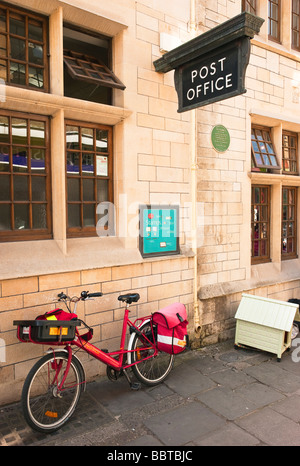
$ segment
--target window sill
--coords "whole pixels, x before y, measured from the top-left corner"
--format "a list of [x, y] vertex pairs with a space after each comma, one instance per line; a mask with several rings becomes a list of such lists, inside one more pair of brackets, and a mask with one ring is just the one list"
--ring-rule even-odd
[[121, 122], [131, 115], [132, 111], [119, 107], [113, 106], [86, 101], [48, 93], [41, 93], [36, 91], [9, 86], [5, 86], [1, 93], [3, 95], [4, 103], [3, 108], [8, 109], [14, 109], [19, 108], [26, 112], [53, 116], [57, 111], [63, 109], [65, 118], [72, 119], [76, 119], [84, 121], [92, 121], [96, 123], [104, 124], [113, 126]]
[[166, 256], [147, 259], [143, 259], [138, 248], [126, 248], [120, 239], [113, 237], [109, 237], [102, 238], [96, 237], [94, 238], [79, 238], [67, 240], [67, 252], [64, 254], [55, 240], [36, 241], [28, 242], [0, 243], [0, 253], [1, 261], [0, 280], [12, 279], [42, 275], [72, 272], [101, 268], [143, 263], [146, 261], [159, 261], [187, 257], [191, 257], [191, 252], [188, 250], [179, 255]]
[[300, 186], [300, 176], [296, 175], [276, 174], [269, 173], [253, 172], [248, 172], [248, 176], [251, 180], [253, 182], [268, 184], [280, 184], [282, 183], [293, 186]]

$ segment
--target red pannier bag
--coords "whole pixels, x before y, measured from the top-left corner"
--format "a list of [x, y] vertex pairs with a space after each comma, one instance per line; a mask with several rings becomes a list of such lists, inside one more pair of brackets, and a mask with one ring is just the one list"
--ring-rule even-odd
[[159, 350], [171, 354], [178, 354], [185, 350], [187, 343], [187, 327], [188, 323], [187, 318], [187, 312], [185, 306], [180, 303], [175, 303], [158, 311], [153, 314], [153, 322], [157, 327], [157, 346]]
[[78, 316], [74, 313], [67, 312], [62, 310], [63, 309], [55, 309], [37, 317], [36, 316], [36, 320], [60, 320], [65, 321], [76, 320]]

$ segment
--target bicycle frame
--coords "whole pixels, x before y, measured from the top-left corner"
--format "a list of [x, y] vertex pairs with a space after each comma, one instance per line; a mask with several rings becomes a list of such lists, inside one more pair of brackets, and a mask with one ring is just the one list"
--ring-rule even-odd
[[[155, 356], [158, 352], [156, 345], [151, 342], [144, 334], [143, 336], [149, 345], [149, 349], [154, 349], [154, 353], [147, 357], [141, 359], [131, 364], [127, 363], [123, 364], [124, 359], [124, 355], [134, 352], [139, 350], [126, 350], [125, 347], [126, 334], [127, 326], [135, 332], [139, 332], [139, 328], [135, 325], [137, 321], [141, 321], [140, 325], [147, 320], [152, 321], [152, 316], [147, 316], [143, 318], [136, 319], [134, 323], [128, 318], [130, 310], [126, 306], [125, 313], [123, 323], [120, 346], [118, 351], [109, 352], [105, 352], [92, 344], [81, 339], [79, 333], [76, 339], [72, 343], [100, 361], [118, 371], [125, 369], [144, 360], [149, 359]], [[153, 338], [154, 337], [152, 324], [151, 326]], [[117, 359], [112, 356], [120, 356]]]

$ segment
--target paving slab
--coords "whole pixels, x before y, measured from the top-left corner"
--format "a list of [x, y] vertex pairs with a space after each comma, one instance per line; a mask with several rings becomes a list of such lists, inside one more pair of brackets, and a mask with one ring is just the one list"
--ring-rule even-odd
[[300, 423], [300, 396], [298, 395], [294, 395], [296, 396], [292, 396], [286, 397], [281, 401], [271, 404], [271, 408], [279, 413], [280, 413], [297, 423]]
[[199, 395], [195, 398], [203, 403], [208, 407], [220, 415], [229, 420], [233, 420], [248, 414], [253, 411], [257, 409], [256, 403], [246, 399], [238, 394], [234, 391], [227, 387], [221, 386], [213, 389]]
[[255, 380], [254, 378], [244, 373], [231, 368], [210, 374], [210, 378], [219, 385], [226, 386], [232, 389], [235, 389], [241, 386], [254, 382]]
[[193, 441], [201, 435], [211, 432], [222, 426], [226, 421], [199, 403], [195, 402], [191, 402], [191, 403], [178, 407], [166, 412], [160, 413], [151, 417], [145, 421], [145, 425], [151, 432], [155, 433], [156, 437], [160, 439], [164, 445], [173, 446], [181, 446]]
[[300, 442], [300, 428], [299, 424], [289, 419], [285, 416], [268, 407], [255, 412], [243, 418], [236, 421], [236, 424], [261, 441], [263, 444], [271, 446], [299, 446]]
[[232, 423], [227, 423], [217, 431], [213, 432], [208, 436], [204, 436], [203, 438], [194, 440], [194, 444], [198, 446], [255, 446], [260, 444], [260, 440], [259, 440], [241, 428]]
[[182, 396], [187, 397], [192, 395], [209, 389], [217, 385], [211, 379], [203, 375], [199, 371], [188, 365], [182, 365], [175, 368], [168, 377], [165, 381], [165, 385], [175, 392]]
[[143, 390], [134, 391], [130, 389], [127, 380], [124, 379], [113, 382], [109, 380], [103, 380], [101, 384], [93, 383], [89, 384], [88, 390], [90, 395], [99, 403], [107, 409], [114, 415], [118, 415], [125, 411], [130, 410], [132, 406], [142, 406], [153, 402], [153, 399], [147, 391]]
[[270, 362], [265, 362], [261, 364], [249, 367], [244, 369], [245, 373], [246, 373], [261, 382], [283, 392], [288, 393], [292, 393], [298, 390], [300, 386], [300, 376], [290, 372], [290, 371], [284, 369], [284, 368], [279, 361], [277, 365]]

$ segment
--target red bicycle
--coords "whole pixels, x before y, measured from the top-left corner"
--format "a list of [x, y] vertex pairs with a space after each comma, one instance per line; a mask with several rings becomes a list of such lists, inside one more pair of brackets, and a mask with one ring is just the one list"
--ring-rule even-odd
[[[151, 315], [136, 320], [132, 323], [129, 318], [129, 305], [138, 302], [140, 296], [136, 293], [122, 295], [117, 298], [126, 304], [124, 315], [120, 346], [118, 351], [110, 352], [105, 349], [99, 349], [88, 341], [92, 338], [93, 329], [77, 318], [76, 309], [78, 302], [102, 296], [102, 293], [90, 293], [84, 290], [79, 297], [70, 298], [62, 292], [58, 296], [58, 300], [66, 305], [68, 312], [58, 309], [30, 321], [13, 321], [18, 327], [17, 334], [20, 341], [38, 344], [52, 344], [46, 353], [31, 369], [25, 381], [22, 392], [21, 400], [24, 416], [28, 424], [34, 429], [40, 432], [49, 433], [61, 428], [70, 418], [74, 412], [79, 401], [81, 393], [85, 390], [86, 383], [85, 372], [82, 364], [73, 350], [74, 346], [83, 350], [100, 361], [107, 365], [107, 375], [110, 380], [117, 380], [121, 375], [125, 375], [132, 389], [140, 389], [140, 383], [148, 385], [155, 385], [161, 383], [169, 374], [173, 366], [174, 355], [158, 351], [157, 347], [156, 328]], [[131, 367], [133, 373], [139, 382], [132, 382], [127, 370]], [[86, 334], [80, 334], [78, 328], [82, 323], [87, 330]], [[127, 349], [125, 349], [126, 337], [128, 326], [130, 331]], [[71, 312], [71, 303], [74, 303], [74, 310]], [[61, 349], [53, 349], [57, 346], [65, 346]]]

